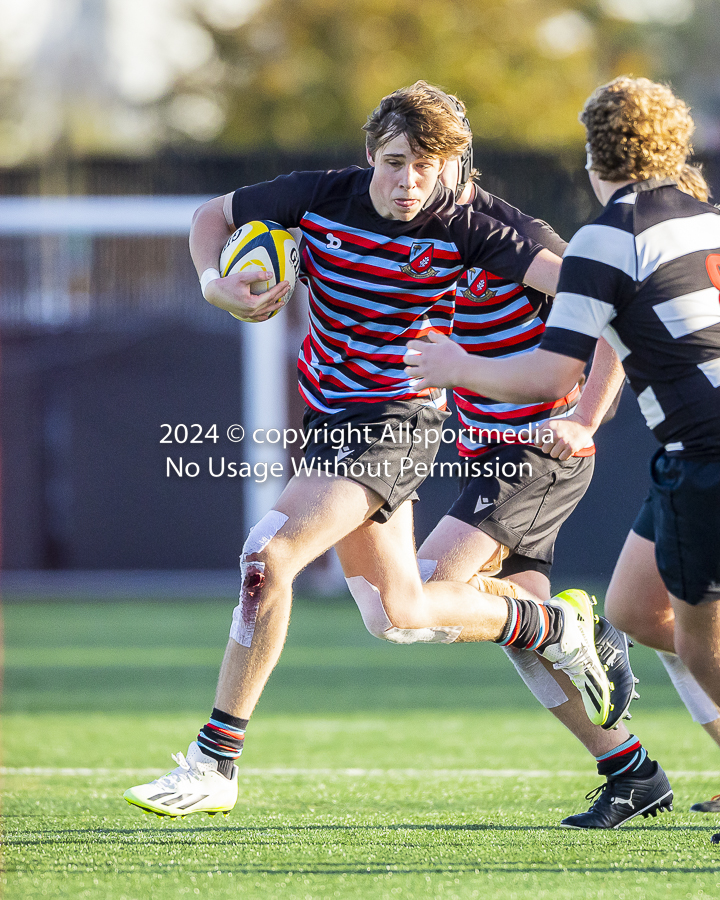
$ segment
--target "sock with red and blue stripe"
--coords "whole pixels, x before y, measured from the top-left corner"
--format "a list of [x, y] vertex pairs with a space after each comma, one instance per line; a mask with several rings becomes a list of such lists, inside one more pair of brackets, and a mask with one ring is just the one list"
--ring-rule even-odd
[[641, 743], [633, 734], [628, 739], [620, 745], [607, 753], [596, 758], [598, 774], [609, 779], [624, 775], [630, 775], [641, 778], [649, 776], [654, 770], [654, 765]]
[[547, 645], [558, 642], [562, 633], [564, 618], [563, 610], [556, 606], [544, 604], [537, 601], [504, 596], [508, 606], [508, 618], [502, 633], [496, 642], [504, 646], [511, 645], [519, 649], [543, 651]]
[[200, 731], [197, 738], [197, 742], [204, 754], [218, 761], [218, 771], [228, 778], [232, 777], [233, 765], [242, 753], [245, 733], [249, 720], [236, 717], [214, 707], [210, 719]]

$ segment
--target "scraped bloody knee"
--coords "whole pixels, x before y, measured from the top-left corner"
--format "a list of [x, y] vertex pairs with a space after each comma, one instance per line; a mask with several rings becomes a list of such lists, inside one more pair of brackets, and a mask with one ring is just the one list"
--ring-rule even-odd
[[258, 557], [289, 518], [276, 510], [272, 510], [252, 528], [244, 545], [241, 560], [241, 572], [242, 580], [239, 601], [233, 613], [230, 637], [244, 647], [251, 647], [259, 607], [263, 597], [266, 580], [266, 564]]

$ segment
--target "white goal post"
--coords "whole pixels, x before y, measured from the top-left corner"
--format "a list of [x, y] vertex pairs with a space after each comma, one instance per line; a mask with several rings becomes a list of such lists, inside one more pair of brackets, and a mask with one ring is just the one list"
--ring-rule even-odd
[[[41, 238], [50, 236], [103, 237], [188, 237], [193, 213], [208, 197], [193, 195], [167, 196], [0, 196], [0, 238]], [[256, 443], [251, 439], [255, 429], [286, 428], [288, 417], [288, 328], [286, 316], [279, 315], [262, 324], [239, 323], [244, 439], [236, 448], [242, 459], [251, 464], [281, 462], [287, 472], [287, 458], [282, 446]], [[274, 503], [284, 484], [285, 479], [269, 478], [261, 484], [249, 477], [245, 482], [244, 503], [244, 523], [247, 531]], [[49, 322], [53, 321], [52, 310], [46, 302], [44, 309]], [[198, 284], [197, 303], [205, 304]], [[240, 411], [227, 410], [234, 419]]]

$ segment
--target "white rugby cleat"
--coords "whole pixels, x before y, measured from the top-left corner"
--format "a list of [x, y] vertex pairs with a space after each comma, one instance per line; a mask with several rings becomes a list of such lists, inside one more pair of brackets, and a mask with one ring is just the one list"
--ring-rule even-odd
[[206, 813], [211, 816], [221, 813], [227, 814], [235, 805], [238, 795], [237, 765], [233, 767], [232, 778], [228, 779], [217, 771], [217, 760], [204, 754], [196, 742], [191, 742], [186, 758], [180, 751], [171, 757], [179, 766], [167, 774], [149, 783], [130, 788], [122, 795], [126, 801], [148, 813], [154, 813], [159, 816], [182, 817], [194, 813]]
[[580, 692], [590, 721], [597, 725], [605, 725], [610, 713], [610, 686], [605, 669], [599, 658], [595, 645], [592, 600], [583, 590], [567, 590], [552, 598], [547, 604], [562, 608], [564, 615], [564, 626], [560, 641], [545, 648], [542, 655], [554, 664], [554, 668], [564, 671]]

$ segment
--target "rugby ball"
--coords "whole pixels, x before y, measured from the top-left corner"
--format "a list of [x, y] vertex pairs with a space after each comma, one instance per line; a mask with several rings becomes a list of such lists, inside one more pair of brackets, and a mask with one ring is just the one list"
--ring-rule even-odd
[[[259, 220], [246, 223], [232, 234], [225, 245], [220, 256], [220, 273], [222, 277], [250, 269], [264, 270], [273, 274], [269, 280], [253, 282], [250, 287], [251, 293], [258, 294], [265, 292], [279, 282], [286, 281], [290, 282], [290, 288], [283, 298], [288, 299], [294, 290], [299, 273], [299, 251], [293, 236], [277, 223], [266, 220]], [[235, 314], [230, 314], [242, 321], [248, 321]]]

